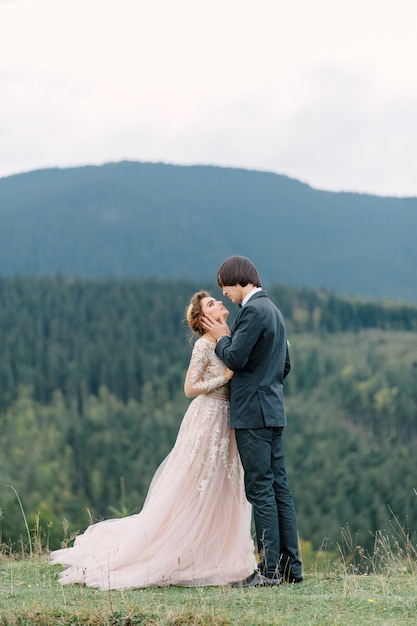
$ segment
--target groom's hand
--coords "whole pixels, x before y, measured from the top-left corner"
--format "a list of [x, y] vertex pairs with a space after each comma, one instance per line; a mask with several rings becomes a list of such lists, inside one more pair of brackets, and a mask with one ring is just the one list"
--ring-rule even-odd
[[218, 341], [221, 337], [230, 335], [229, 327], [228, 326], [225, 317], [222, 317], [220, 321], [215, 320], [213, 317], [208, 314], [202, 317], [201, 322], [202, 326]]

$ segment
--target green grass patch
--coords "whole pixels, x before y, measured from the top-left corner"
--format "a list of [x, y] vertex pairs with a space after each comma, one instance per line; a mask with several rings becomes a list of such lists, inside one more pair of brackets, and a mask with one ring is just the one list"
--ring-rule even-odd
[[373, 625], [396, 626], [417, 624], [417, 576], [409, 571], [372, 575], [350, 574], [340, 568], [330, 572], [307, 572], [304, 583], [273, 588], [235, 589], [230, 587], [180, 588], [176, 587], [143, 589], [105, 592], [77, 585], [61, 587], [57, 579], [59, 567], [49, 565], [45, 556], [19, 559], [0, 556], [0, 626], [7, 626], [195, 626], [229, 626], [315, 625], [350, 626]]

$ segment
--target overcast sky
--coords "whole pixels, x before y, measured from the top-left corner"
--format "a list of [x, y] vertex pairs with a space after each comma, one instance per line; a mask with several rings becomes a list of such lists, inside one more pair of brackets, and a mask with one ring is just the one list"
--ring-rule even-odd
[[417, 196], [417, 0], [0, 0], [0, 176], [44, 167], [95, 164], [120, 160], [161, 161], [178, 164], [209, 164], [271, 171], [299, 179], [316, 188], [365, 192], [381, 195]]

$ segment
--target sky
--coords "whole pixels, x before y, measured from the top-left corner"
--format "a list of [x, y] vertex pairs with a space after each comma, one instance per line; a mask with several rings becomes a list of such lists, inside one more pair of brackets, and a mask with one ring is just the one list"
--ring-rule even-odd
[[387, 196], [417, 196], [417, 0], [0, 0], [0, 177], [46, 167], [66, 167], [129, 160], [189, 165], [204, 164], [268, 171], [298, 179], [318, 189], [359, 192]]

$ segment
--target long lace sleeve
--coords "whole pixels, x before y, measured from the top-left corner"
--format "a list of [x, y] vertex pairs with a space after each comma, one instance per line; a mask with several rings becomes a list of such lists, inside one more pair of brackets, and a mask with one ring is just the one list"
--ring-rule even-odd
[[224, 373], [225, 367], [218, 357], [214, 354], [214, 347], [209, 340], [200, 340], [195, 343], [185, 380], [184, 389], [186, 397], [193, 397], [198, 395], [207, 393], [225, 385], [227, 381]]

